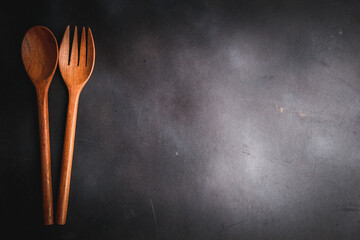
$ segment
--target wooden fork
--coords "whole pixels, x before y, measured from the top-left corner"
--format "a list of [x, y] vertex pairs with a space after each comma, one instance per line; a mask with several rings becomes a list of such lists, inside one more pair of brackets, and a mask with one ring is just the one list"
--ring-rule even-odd
[[75, 25], [74, 36], [71, 51], [71, 55], [69, 55], [70, 51], [70, 26], [67, 26], [63, 39], [60, 46], [59, 57], [59, 66], [61, 74], [68, 88], [69, 98], [65, 133], [62, 163], [58, 198], [56, 221], [61, 225], [65, 224], [66, 220], [68, 205], [70, 184], [72, 164], [73, 156], [77, 114], [79, 98], [81, 92], [91, 75], [94, 67], [95, 59], [95, 49], [93, 37], [90, 28], [88, 28], [87, 41], [87, 47], [86, 44], [85, 27], [83, 27], [82, 32], [80, 46], [80, 55], [78, 49], [78, 41], [77, 28]]

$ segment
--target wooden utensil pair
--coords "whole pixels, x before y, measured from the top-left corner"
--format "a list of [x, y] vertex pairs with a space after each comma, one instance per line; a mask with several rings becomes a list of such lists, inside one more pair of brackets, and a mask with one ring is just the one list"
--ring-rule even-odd
[[70, 55], [70, 26], [67, 27], [59, 51], [56, 39], [53, 34], [48, 28], [41, 26], [36, 26], [29, 29], [24, 37], [21, 50], [23, 62], [26, 70], [36, 89], [37, 94], [40, 137], [41, 165], [44, 224], [51, 225], [54, 223], [53, 210], [53, 203], [51, 169], [50, 138], [49, 133], [48, 98], [48, 90], [56, 69], [58, 62], [61, 74], [67, 86], [69, 95], [68, 110], [67, 114], [63, 153], [57, 209], [56, 222], [61, 225], [65, 224], [66, 220], [68, 204], [71, 173], [74, 145], [78, 104], [80, 94], [87, 81], [92, 73], [95, 61], [95, 49], [93, 37], [89, 27], [86, 41], [85, 26], [82, 30], [80, 46], [80, 51], [78, 48], [78, 42], [77, 27], [75, 26], [73, 42]]

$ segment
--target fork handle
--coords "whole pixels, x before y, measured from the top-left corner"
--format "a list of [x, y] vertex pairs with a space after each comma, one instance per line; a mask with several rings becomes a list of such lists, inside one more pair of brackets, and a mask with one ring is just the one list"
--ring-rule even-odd
[[52, 188], [51, 165], [50, 143], [49, 124], [48, 101], [48, 89], [41, 88], [37, 90], [38, 110], [39, 122], [40, 150], [41, 154], [41, 177], [42, 187], [43, 209], [44, 225], [52, 225], [54, 220], [53, 217], [53, 199]]
[[77, 114], [80, 91], [73, 91], [69, 90], [69, 96], [68, 109], [67, 113], [65, 134], [64, 143], [62, 164], [61, 171], [59, 191], [58, 197], [57, 212], [56, 218], [57, 224], [61, 225], [65, 224], [66, 220], [68, 205], [70, 185], [72, 165], [74, 146], [76, 127]]

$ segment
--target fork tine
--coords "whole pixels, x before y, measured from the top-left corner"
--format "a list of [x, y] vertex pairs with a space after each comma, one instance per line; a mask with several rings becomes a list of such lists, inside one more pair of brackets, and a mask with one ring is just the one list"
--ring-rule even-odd
[[79, 62], [79, 66], [80, 66], [84, 67], [86, 64], [86, 42], [85, 27], [82, 28], [82, 33], [80, 45], [80, 51]]
[[89, 26], [88, 29], [88, 35], [87, 42], [88, 40], [87, 47], [87, 66], [89, 67], [93, 67], [95, 59], [95, 49], [93, 36], [91, 30]]
[[70, 61], [70, 65], [76, 65], [77, 67], [78, 63], [78, 41], [77, 26], [75, 26], [73, 41], [71, 52]]
[[59, 65], [68, 65], [69, 61], [69, 35], [69, 30], [70, 26], [68, 25], [65, 32], [60, 46], [59, 55]]

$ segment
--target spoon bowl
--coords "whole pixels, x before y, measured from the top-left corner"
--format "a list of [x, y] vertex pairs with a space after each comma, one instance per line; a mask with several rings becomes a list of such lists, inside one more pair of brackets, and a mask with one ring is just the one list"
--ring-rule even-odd
[[26, 71], [30, 78], [36, 86], [41, 85], [50, 85], [51, 80], [56, 68], [58, 60], [58, 47], [56, 39], [51, 31], [47, 28], [43, 26], [36, 26], [29, 29], [25, 35], [22, 44], [22, 48], [21, 52], [23, 61]]

